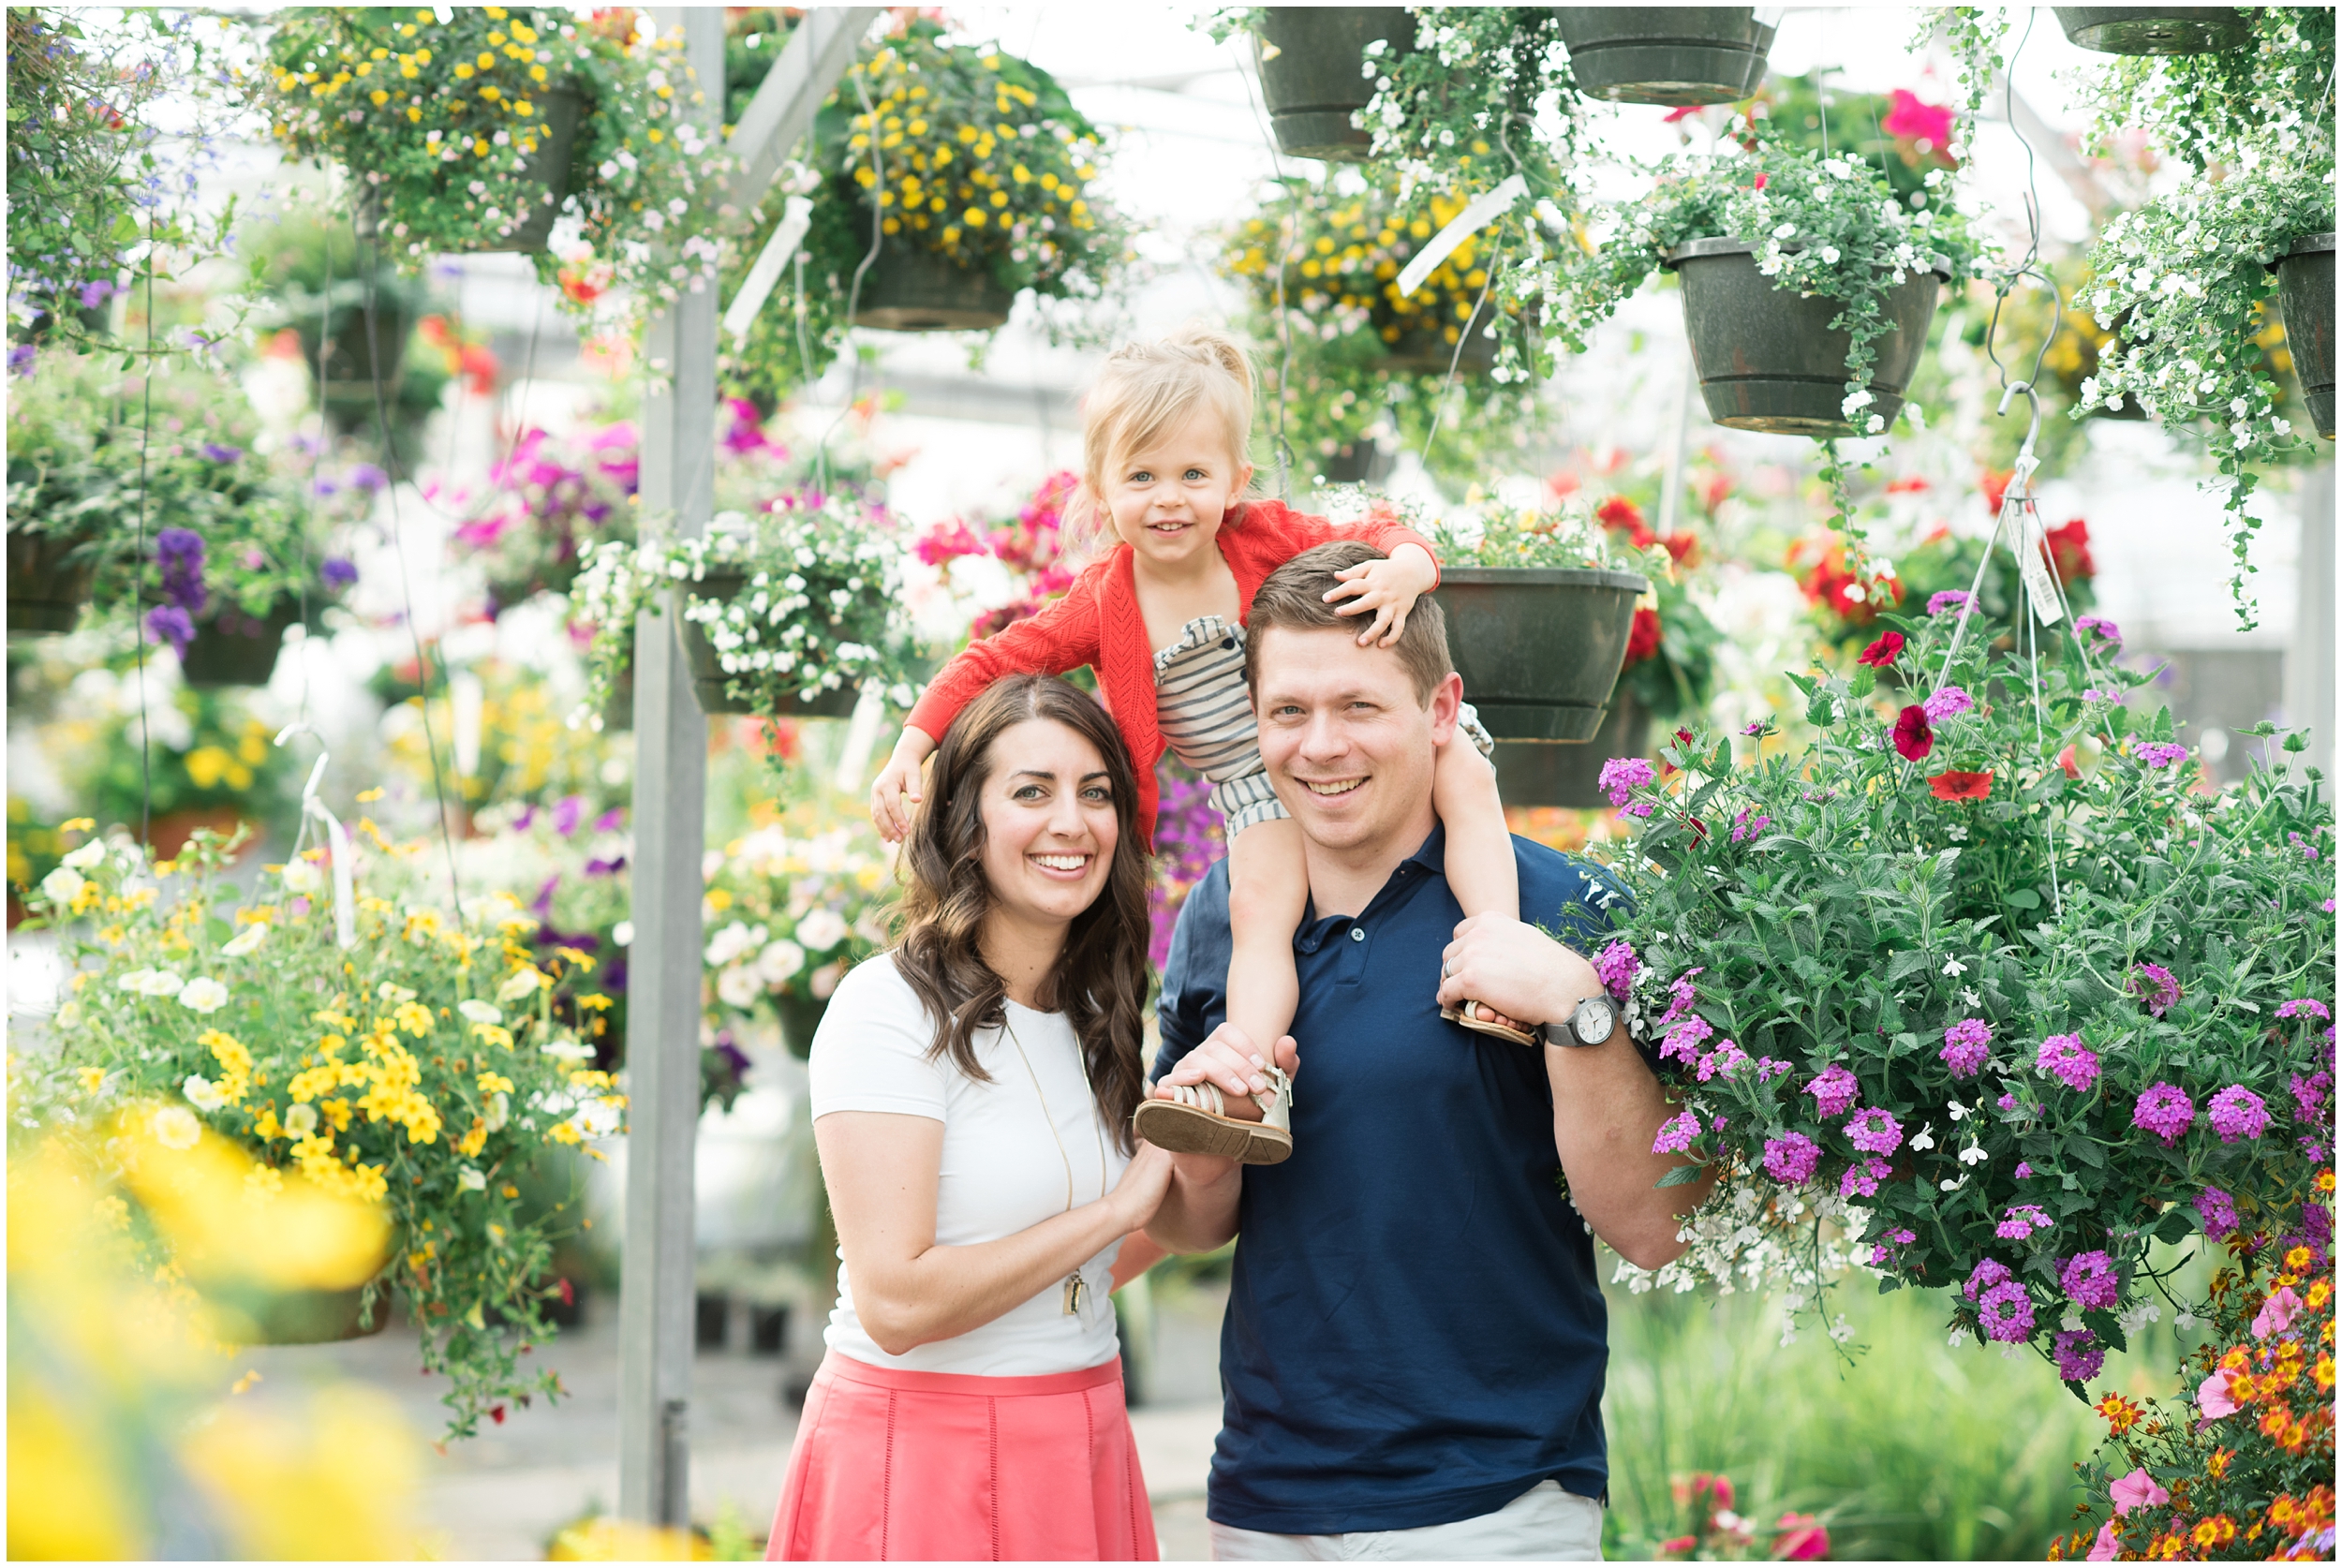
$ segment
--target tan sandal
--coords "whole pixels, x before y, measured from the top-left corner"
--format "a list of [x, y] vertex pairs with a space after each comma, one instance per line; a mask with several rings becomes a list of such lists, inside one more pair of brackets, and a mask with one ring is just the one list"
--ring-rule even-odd
[[1269, 1067], [1260, 1070], [1272, 1085], [1260, 1121], [1249, 1121], [1226, 1115], [1226, 1096], [1211, 1082], [1170, 1087], [1176, 1099], [1148, 1098], [1133, 1113], [1134, 1135], [1174, 1153], [1196, 1153], [1234, 1159], [1244, 1164], [1274, 1165], [1289, 1158], [1294, 1148], [1290, 1126], [1292, 1078], [1280, 1069]]
[[1503, 1039], [1522, 1046], [1541, 1046], [1544, 1043], [1542, 1034], [1524, 1030], [1476, 1016], [1476, 1010], [1485, 1005], [1466, 998], [1457, 1009], [1442, 1009], [1442, 1018], [1473, 1031]]

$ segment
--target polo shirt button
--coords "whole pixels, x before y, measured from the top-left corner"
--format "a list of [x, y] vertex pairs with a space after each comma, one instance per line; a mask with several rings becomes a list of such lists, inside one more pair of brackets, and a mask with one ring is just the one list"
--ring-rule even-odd
[[1355, 925], [1351, 928], [1350, 934], [1352, 941], [1364, 941], [1366, 935], [1362, 927]]
[[1221, 645], [1223, 650], [1232, 650], [1236, 645], [1235, 640], [1232, 636], [1223, 639]]

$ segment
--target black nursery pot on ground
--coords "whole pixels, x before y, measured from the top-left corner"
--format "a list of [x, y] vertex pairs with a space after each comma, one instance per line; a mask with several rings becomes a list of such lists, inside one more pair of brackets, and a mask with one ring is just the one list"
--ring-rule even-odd
[[1608, 797], [1597, 785], [1602, 767], [1610, 758], [1646, 756], [1653, 717], [1627, 693], [1617, 692], [1591, 742], [1578, 744], [1527, 741], [1498, 741], [1493, 760], [1501, 796], [1507, 805], [1588, 808], [1608, 805]]
[[[683, 647], [691, 674], [696, 698], [703, 712], [709, 715], [735, 715], [766, 712], [749, 702], [731, 697], [725, 692], [728, 678], [702, 623], [685, 618], [680, 623]], [[782, 697], [769, 711], [770, 717], [846, 717], [852, 714], [860, 694], [854, 687], [823, 691], [808, 703], [800, 700], [793, 693]], [[729, 601], [747, 587], [749, 572], [710, 570], [689, 589], [691, 596], [704, 600]]]
[[1372, 143], [1372, 134], [1353, 125], [1353, 116], [1371, 100], [1375, 81], [1363, 71], [1365, 47], [1378, 38], [1397, 52], [1412, 48], [1416, 24], [1409, 11], [1400, 7], [1267, 7], [1255, 36], [1261, 88], [1279, 148], [1285, 155], [1350, 162], [1365, 162]]
[[94, 560], [71, 558], [90, 540], [82, 534], [52, 534], [10, 528], [7, 536], [7, 633], [11, 636], [70, 632], [91, 594], [96, 569]]
[[894, 332], [990, 331], [1007, 322], [1015, 295], [988, 274], [965, 268], [944, 257], [898, 241], [883, 245], [865, 279], [852, 318], [853, 325]]
[[2330, 440], [2335, 437], [2335, 234], [2330, 231], [2298, 238], [2273, 266], [2277, 275], [2287, 347], [2300, 388], [2319, 435]]
[[[1735, 239], [1695, 240], [1671, 252], [1663, 264], [1679, 274], [1688, 333], [1705, 403], [1713, 421], [1730, 428], [1820, 437], [1855, 433], [1843, 412], [1850, 335], [1829, 325], [1845, 308], [1839, 301], [1779, 288], [1756, 268], [1752, 245]], [[1942, 281], [1949, 276], [1948, 264], [1938, 263], [1938, 270], [1918, 273], [1889, 291], [1883, 303], [1890, 330], [1873, 342], [1874, 362], [1867, 386], [1875, 400], [1869, 408], [1891, 427], [1922, 353]]]
[[1555, 7], [1557, 24], [1567, 49], [1572, 73], [1581, 92], [1611, 101], [1684, 107], [1734, 101], [1751, 96], [1763, 79], [1779, 10], [1755, 7]]
[[1467, 699], [1496, 740], [1585, 741], [1596, 736], [1623, 663], [1637, 599], [1650, 585], [1639, 574], [1597, 570], [1460, 568], [1446, 570], [1437, 591], [1445, 614], [1451, 651]]
[[2067, 38], [2079, 47], [2101, 52], [2134, 55], [2181, 55], [2215, 52], [2237, 47], [2250, 38], [2248, 13], [2235, 7], [2053, 7]]
[[198, 627], [182, 662], [182, 674], [188, 687], [202, 688], [265, 686], [272, 677], [286, 631], [299, 619], [299, 605], [289, 600], [257, 620], [229, 606]]

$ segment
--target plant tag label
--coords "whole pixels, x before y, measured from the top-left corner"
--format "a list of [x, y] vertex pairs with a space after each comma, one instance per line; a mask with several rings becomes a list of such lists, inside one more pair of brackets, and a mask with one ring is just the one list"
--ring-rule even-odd
[[1457, 216], [1440, 229], [1424, 249], [1412, 259], [1396, 282], [1401, 298], [1412, 295], [1430, 274], [1464, 240], [1505, 213], [1527, 190], [1526, 182], [1517, 173], [1472, 201]]
[[2042, 626], [2053, 626], [2063, 618], [2064, 610], [2058, 584], [2051, 570], [2045, 531], [2038, 511], [2028, 503], [2022, 513], [2018, 531], [2022, 542], [2014, 542], [2021, 571], [2034, 614]]

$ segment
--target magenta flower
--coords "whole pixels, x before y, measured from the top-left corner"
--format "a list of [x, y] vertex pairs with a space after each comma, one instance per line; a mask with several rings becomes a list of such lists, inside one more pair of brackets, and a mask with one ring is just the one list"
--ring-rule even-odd
[[2134, 967], [2129, 979], [2129, 989], [2132, 994], [2142, 998], [2152, 1016], [2161, 1017], [2181, 998], [2182, 990], [2170, 969], [2149, 963], [2142, 963]]
[[2196, 1197], [2194, 1205], [2202, 1221], [2206, 1235], [2215, 1242], [2223, 1239], [2239, 1229], [2239, 1218], [2231, 1195], [2218, 1188], [2207, 1188]]
[[2075, 1383], [2085, 1383], [2097, 1376], [2103, 1366], [2106, 1352], [2097, 1344], [2094, 1334], [2085, 1329], [2058, 1332], [2053, 1340], [2053, 1359], [2061, 1378]]
[[1654, 807], [1652, 802], [1630, 802], [1621, 807], [1615, 815], [1617, 819], [1623, 821], [1630, 818], [1638, 819], [1647, 819], [1653, 815]]
[[1850, 1140], [1856, 1148], [1867, 1153], [1884, 1156], [1892, 1154], [1903, 1143], [1904, 1134], [1896, 1118], [1883, 1109], [1872, 1108], [1857, 1112], [1847, 1122], [1846, 1129]]
[[1727, 1039], [1720, 1043], [1714, 1051], [1700, 1059], [1697, 1072], [1697, 1080], [1705, 1082], [1712, 1077], [1727, 1074], [1734, 1068], [1748, 1063], [1751, 1059], [1734, 1041]]
[[1924, 709], [1920, 704], [1909, 704], [1901, 709], [1892, 732], [1892, 742], [1898, 753], [1907, 761], [1916, 762], [1924, 760], [1931, 752], [1934, 742], [1934, 732]]
[[2229, 1368], [2221, 1368], [2216, 1369], [2201, 1383], [2197, 1395], [2197, 1402], [2207, 1420], [2217, 1420], [2233, 1413], [2239, 1407], [2232, 1394], [2231, 1381], [2234, 1374]]
[[2325, 1004], [2314, 998], [2302, 998], [2290, 1000], [2280, 1005], [2276, 1011], [2276, 1016], [2281, 1019], [2290, 1019], [2299, 1016], [2312, 1017], [2320, 1023], [2331, 1021], [2331, 1014]]
[[1645, 758], [1611, 758], [1603, 764], [1596, 786], [1607, 792], [1612, 805], [1623, 807], [1628, 805], [1631, 790], [1650, 785], [1655, 777], [1652, 764]]
[[1794, 1186], [1810, 1180], [1817, 1166], [1821, 1152], [1819, 1145], [1804, 1134], [1792, 1132], [1779, 1138], [1767, 1139], [1763, 1155], [1763, 1164], [1768, 1175], [1780, 1183]]
[[2241, 1086], [2231, 1086], [2214, 1096], [2208, 1106], [2208, 1121], [2224, 1144], [2257, 1138], [2267, 1129], [2269, 1118], [2265, 1103], [2260, 1096]]
[[2188, 754], [2187, 747], [2168, 743], [2144, 743], [2135, 747], [2135, 756], [2144, 767], [2158, 769], [2168, 768], [2185, 760]]
[[1928, 697], [1922, 706], [1922, 711], [1930, 724], [1938, 725], [1973, 709], [1974, 703], [1969, 694], [1957, 686], [1944, 686]]
[[1690, 1067], [1698, 1058], [1701, 1044], [1714, 1034], [1712, 1027], [1694, 1013], [1682, 1019], [1670, 1029], [1661, 1043], [1659, 1056], [1678, 1060]]
[[1775, 1058], [1762, 1058], [1758, 1059], [1758, 1083], [1766, 1082], [1776, 1076], [1785, 1076], [1792, 1071], [1791, 1063]]
[[1697, 999], [1696, 978], [1704, 969], [1697, 966], [1676, 978], [1669, 985], [1670, 1007], [1659, 1021], [1657, 1028], [1665, 1029], [1688, 1013]]
[[2167, 1083], [2157, 1082], [2140, 1096], [2134, 1109], [2133, 1125], [2156, 1134], [2169, 1146], [2192, 1126], [2196, 1114], [2193, 1102], [2184, 1091]]
[[1987, 1257], [1977, 1265], [1964, 1289], [1964, 1294], [1970, 1301], [1978, 1300], [1980, 1292], [1986, 1291], [2012, 1278], [2011, 1270], [2000, 1261]]
[[1752, 817], [1753, 808], [1744, 808], [1737, 814], [1731, 835], [1731, 842], [1737, 844], [1755, 838], [1770, 825], [1771, 818], [1762, 814]]
[[1961, 609], [1968, 603], [1970, 596], [1965, 590], [1948, 589], [1936, 592], [1927, 600], [1926, 613], [1931, 616], [1942, 614], [1948, 611]]
[[2059, 1280], [2068, 1298], [2083, 1309], [2112, 1309], [2119, 1299], [2119, 1280], [2111, 1257], [2104, 1250], [2093, 1250], [2075, 1255], [2064, 1262]]
[[1996, 1235], [2003, 1240], [2026, 1240], [2036, 1229], [2045, 1230], [2052, 1227], [2053, 1221], [2038, 1205], [2020, 1205], [2009, 1207], [1996, 1228]]
[[1629, 997], [1633, 984], [1641, 971], [1642, 965], [1629, 943], [1618, 939], [1605, 947], [1595, 961], [1596, 973], [1611, 995], [1623, 1002]]
[[2119, 647], [2124, 639], [2117, 624], [2104, 617], [2087, 615], [2078, 617], [2073, 626], [2078, 632], [2089, 634]]
[[2250, 1326], [2256, 1339], [2265, 1339], [2287, 1330], [2305, 1305], [2290, 1285], [2281, 1287], [2268, 1297]]
[[2078, 1034], [2058, 1034], [2045, 1039], [2037, 1055], [2036, 1071], [2053, 1076], [2072, 1090], [2086, 1091], [2098, 1076], [2099, 1065], [2097, 1056], [2084, 1047]]
[[2030, 1178], [2034, 1173], [2029, 1161], [2020, 1161], [2013, 1174], [2016, 1180], [2023, 1180]]
[[1804, 1087], [1804, 1092], [1816, 1097], [1817, 1113], [1826, 1118], [1837, 1117], [1852, 1107], [1860, 1095], [1860, 1085], [1854, 1075], [1842, 1065], [1833, 1064], [1826, 1068]]
[[2333, 1086], [2332, 1073], [2322, 1070], [2305, 1079], [2298, 1074], [2290, 1074], [2289, 1088], [2297, 1104], [2296, 1120], [2314, 1125], [2326, 1121], [2325, 1106]]
[[1890, 1176], [1891, 1168], [1888, 1161], [1880, 1158], [1873, 1157], [1850, 1166], [1841, 1178], [1841, 1196], [1871, 1196], [1875, 1194], [1879, 1181]]
[[1986, 1063], [1993, 1036], [1991, 1028], [1983, 1020], [1972, 1017], [1956, 1021], [1946, 1030], [1946, 1043], [1938, 1057], [1948, 1064], [1953, 1077], [1964, 1078], [1975, 1076]]
[[2138, 1468], [2112, 1484], [2109, 1493], [2116, 1516], [2124, 1516], [2135, 1509], [2158, 1507], [2170, 1501], [2170, 1494], [2142, 1468]]
[[1995, 1285], [1982, 1294], [1979, 1302], [1979, 1315], [1986, 1338], [1996, 1342], [2021, 1343], [2029, 1339], [2034, 1331], [2034, 1308], [2023, 1287], [2012, 1280]]
[[1888, 137], [1915, 140], [1922, 144], [1922, 151], [1945, 148], [1950, 139], [1954, 111], [1949, 107], [1929, 104], [1906, 89], [1897, 88], [1891, 92], [1891, 106], [1879, 126]]
[[1668, 1119], [1660, 1129], [1653, 1146], [1653, 1154], [1686, 1153], [1702, 1131], [1697, 1113], [1686, 1110]]

